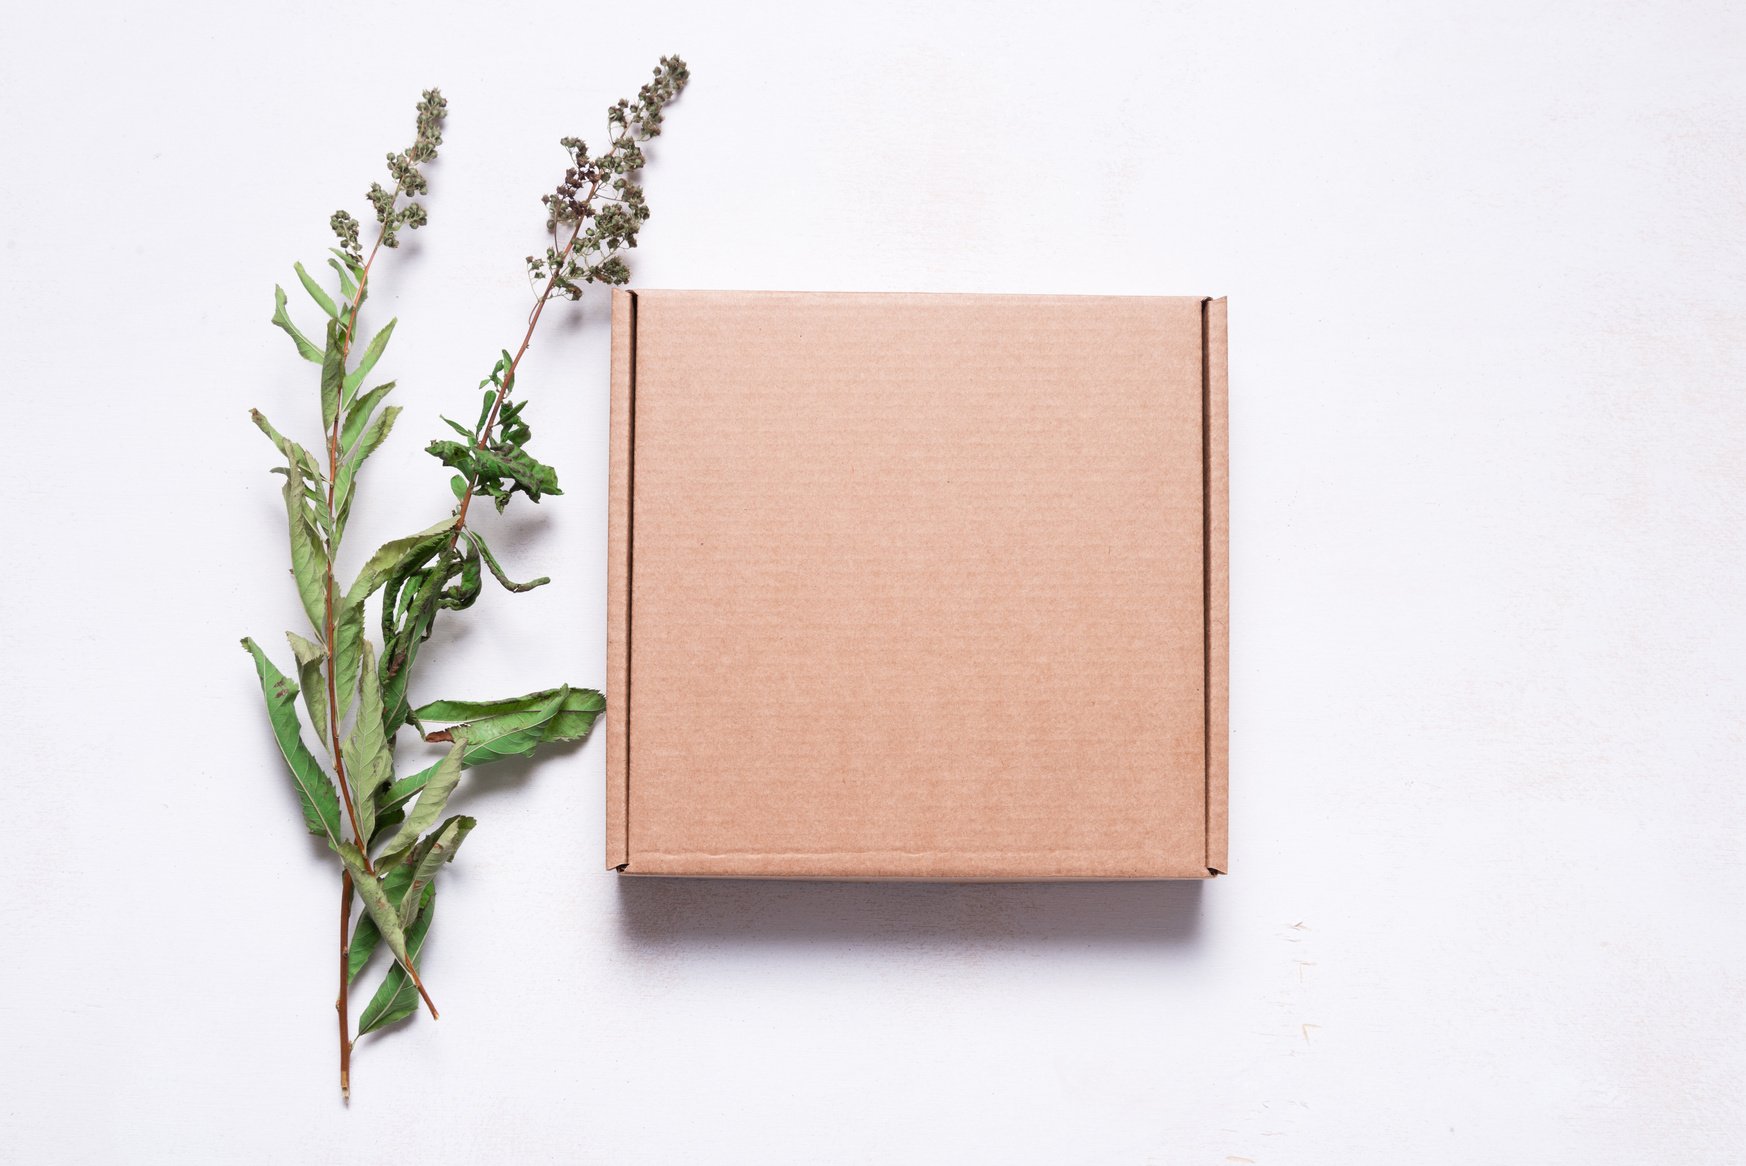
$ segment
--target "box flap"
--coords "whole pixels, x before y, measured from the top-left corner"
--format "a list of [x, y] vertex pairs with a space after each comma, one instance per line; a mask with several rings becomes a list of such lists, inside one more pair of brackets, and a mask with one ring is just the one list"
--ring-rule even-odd
[[1207, 609], [1206, 685], [1207, 699], [1207, 867], [1215, 874], [1228, 873], [1229, 639], [1229, 475], [1227, 381], [1227, 303], [1223, 297], [1205, 302], [1204, 311], [1206, 522], [1205, 550]]
[[608, 867], [623, 867], [628, 860], [628, 723], [630, 705], [629, 619], [631, 560], [630, 499], [634, 447], [635, 293], [615, 288], [612, 298], [612, 348], [610, 402], [610, 453], [608, 545], [607, 726], [606, 767], [607, 774], [606, 851]]

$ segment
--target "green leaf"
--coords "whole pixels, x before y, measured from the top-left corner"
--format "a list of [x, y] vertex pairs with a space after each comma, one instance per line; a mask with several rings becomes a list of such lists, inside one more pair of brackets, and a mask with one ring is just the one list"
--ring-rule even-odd
[[432, 441], [426, 448], [426, 451], [450, 468], [457, 470], [466, 477], [471, 477], [474, 472], [473, 454], [475, 449], [470, 442], [445, 441]]
[[391, 854], [415, 841], [423, 831], [438, 820], [444, 812], [449, 797], [458, 783], [463, 766], [464, 742], [457, 739], [442, 759], [434, 766], [418, 797], [418, 801], [408, 813], [398, 829], [382, 846], [383, 853]]
[[500, 415], [498, 427], [498, 444], [518, 449], [532, 437], [531, 427], [521, 419], [527, 403], [522, 401], [505, 405]]
[[452, 548], [444, 546], [429, 562], [412, 565], [393, 576], [385, 587], [382, 605], [381, 622], [384, 648], [380, 667], [386, 712], [384, 720], [385, 728], [391, 731], [411, 719], [411, 706], [406, 694], [411, 671], [421, 645], [430, 635], [448, 579], [460, 568]]
[[327, 346], [323, 361], [320, 390], [323, 424], [324, 430], [331, 430], [339, 416], [341, 405], [341, 389], [346, 380], [345, 365], [345, 343], [342, 324], [337, 320], [328, 320], [326, 338]]
[[343, 717], [350, 706], [350, 692], [356, 687], [365, 602], [396, 573], [423, 560], [440, 547], [453, 528], [453, 519], [447, 519], [417, 534], [396, 539], [384, 544], [373, 554], [346, 593], [336, 615], [334, 646], [334, 659], [340, 706], [337, 716]]
[[258, 409], [250, 409], [250, 415], [252, 420], [274, 444], [291, 465], [296, 467], [310, 481], [319, 483], [324, 480], [319, 461], [304, 447], [281, 434]]
[[307, 481], [293, 455], [291, 465], [273, 470], [286, 478], [282, 493], [287, 512], [292, 574], [301, 600], [312, 627], [323, 628], [326, 618], [328, 557], [320, 520], [315, 510], [309, 505]]
[[491, 573], [504, 588], [511, 592], [526, 592], [549, 583], [549, 577], [540, 577], [525, 583], [516, 583], [508, 578], [497, 560], [478, 533], [469, 528], [462, 533], [480, 553]]
[[398, 406], [387, 406], [362, 435], [356, 446], [349, 450], [336, 475], [335, 490], [336, 522], [342, 531], [349, 516], [357, 474], [363, 463], [387, 438], [402, 409]]
[[[417, 992], [403, 968], [398, 963], [390, 967], [382, 983], [365, 1008], [359, 1019], [359, 1036], [405, 1019], [417, 1010]], [[422, 896], [417, 919], [407, 933], [407, 944], [414, 959], [419, 959], [434, 913], [435, 886], [427, 886]]]
[[303, 358], [317, 364], [323, 363], [324, 356], [322, 350], [311, 343], [290, 319], [287, 310], [287, 297], [282, 288], [275, 285], [275, 310], [271, 322], [286, 332], [292, 339]]
[[363, 609], [361, 604], [355, 606], [343, 603], [336, 615], [333, 654], [336, 691], [339, 707], [336, 716], [343, 721], [351, 705], [352, 691], [355, 689], [363, 639]]
[[491, 702], [501, 707], [487, 713], [488, 706], [458, 702], [434, 702], [417, 710], [420, 721], [454, 721], [457, 709], [468, 710], [460, 715], [479, 718], [450, 726], [448, 733], [457, 740], [466, 743], [472, 764], [481, 764], [504, 757], [526, 755], [547, 738], [547, 731], [571, 694], [567, 686], [553, 691], [544, 700], [533, 703], [526, 697], [504, 702]]
[[368, 560], [346, 593], [347, 605], [361, 602], [380, 588], [393, 576], [406, 566], [420, 561], [441, 544], [454, 528], [454, 519], [448, 518], [422, 531], [384, 543]]
[[349, 302], [357, 295], [357, 286], [348, 265], [350, 259], [336, 249], [332, 249], [338, 258], [328, 258], [327, 263], [338, 275], [340, 287], [343, 298]]
[[476, 547], [469, 543], [459, 561], [459, 578], [455, 586], [444, 588], [439, 599], [439, 607], [451, 610], [464, 610], [474, 603], [482, 591], [481, 557]]
[[296, 786], [306, 826], [311, 834], [326, 838], [330, 846], [348, 845], [342, 839], [340, 803], [332, 780], [303, 742], [294, 702], [298, 688], [276, 668], [252, 639], [245, 638], [241, 643], [254, 659], [275, 737]]
[[[529, 755], [541, 744], [585, 738], [606, 704], [598, 691], [567, 686], [505, 700], [485, 702], [438, 701], [419, 708], [411, 714], [420, 721], [443, 722], [465, 720], [447, 730], [453, 740], [464, 745], [461, 768], [468, 769], [507, 757]], [[435, 777], [436, 765], [395, 781], [379, 797], [378, 818], [405, 805]]]
[[561, 495], [555, 469], [518, 450], [512, 454], [487, 450], [477, 460], [482, 473], [494, 473], [503, 478], [510, 479], [535, 502], [543, 495]]
[[376, 822], [376, 833], [378, 837], [384, 835], [390, 830], [396, 827], [405, 818], [404, 808], [398, 808], [393, 810], [379, 813]]
[[468, 743], [467, 766], [481, 764], [501, 756], [524, 755], [541, 743], [579, 739], [587, 735], [605, 704], [603, 696], [595, 690], [565, 686], [512, 698], [490, 702], [435, 701], [418, 708], [414, 714], [423, 722], [452, 724], [450, 734]]
[[341, 313], [339, 308], [314, 278], [306, 271], [301, 263], [295, 263], [294, 268], [305, 290], [330, 318], [338, 319]]
[[435, 601], [428, 595], [430, 577], [437, 568], [446, 568], [447, 556], [440, 552], [434, 563], [398, 573], [385, 585], [382, 596], [380, 619], [383, 650], [379, 667], [386, 705], [389, 710], [388, 723], [393, 724], [396, 701], [392, 688], [396, 680], [404, 681], [410, 655], [414, 653], [421, 638], [419, 626], [435, 608]]
[[393, 760], [383, 728], [382, 700], [372, 647], [366, 638], [361, 643], [361, 665], [359, 673], [359, 706], [352, 729], [341, 745], [355, 809], [358, 817], [357, 827], [360, 837], [368, 840], [374, 832], [376, 794], [393, 778]]
[[322, 666], [327, 656], [326, 647], [287, 630], [286, 635], [297, 661], [300, 683], [306, 708], [310, 716], [311, 724], [318, 739], [325, 741], [328, 735], [327, 700]]
[[[353, 473], [385, 441], [402, 410], [401, 406], [387, 406], [374, 419], [355, 444], [347, 450], [347, 460]], [[342, 466], [342, 477], [348, 467]]]
[[442, 440], [429, 443], [425, 450], [447, 466], [473, 478], [481, 491], [492, 497], [501, 511], [513, 493], [520, 492], [536, 503], [544, 495], [561, 495], [556, 471], [518, 449], [494, 448], [481, 449], [459, 442]]
[[329, 251], [350, 273], [354, 279], [361, 279], [366, 271], [365, 263], [360, 259], [355, 258], [339, 247], [330, 247]]
[[400, 904], [402, 926], [411, 926], [415, 913], [415, 906], [425, 887], [429, 886], [442, 865], [452, 860], [464, 839], [477, 824], [474, 818], [458, 815], [448, 819], [415, 849], [406, 866], [413, 870], [413, 877], [408, 891]]
[[350, 872], [358, 895], [389, 949], [412, 976], [415, 987], [418, 979], [404, 929], [400, 922], [398, 909], [392, 902], [380, 880], [370, 872], [363, 855], [353, 843], [347, 841], [338, 843], [335, 849]]
[[369, 421], [376, 406], [396, 385], [391, 381], [375, 387], [361, 396], [348, 408], [342, 428], [339, 447], [343, 451], [347, 451], [355, 444]]
[[[368, 962], [379, 943], [381, 934], [367, 911], [360, 915], [354, 927], [352, 938], [348, 948], [348, 983], [354, 980]], [[398, 912], [403, 904], [406, 891], [412, 882], [413, 870], [409, 865], [401, 864], [388, 869], [382, 876], [383, 887]]]
[[370, 341], [357, 367], [346, 376], [344, 384], [345, 395], [349, 399], [354, 395], [380, 358], [388, 343], [397, 322], [397, 318], [389, 321]]

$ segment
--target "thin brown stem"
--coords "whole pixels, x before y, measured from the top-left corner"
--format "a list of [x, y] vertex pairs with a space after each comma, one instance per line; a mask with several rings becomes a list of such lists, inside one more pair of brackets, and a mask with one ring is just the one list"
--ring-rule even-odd
[[424, 986], [415, 967], [408, 963], [402, 965], [427, 1008], [433, 1020], [439, 1019], [439, 1015], [435, 1006]]
[[340, 1048], [340, 1080], [342, 1099], [349, 1102], [349, 1075], [352, 1046], [349, 1024], [349, 943], [353, 888], [350, 871], [345, 871], [342, 876], [340, 930], [339, 983], [336, 1005], [338, 1017]]
[[[498, 387], [485, 424], [480, 432], [474, 449], [483, 450], [496, 423], [508, 391], [512, 387], [519, 364], [527, 352], [545, 305], [556, 287], [560, 272], [583, 234], [585, 220], [579, 218], [570, 237], [551, 266], [551, 273], [530, 314], [525, 333]], [[466, 524], [470, 503], [477, 490], [478, 478], [476, 473], [471, 476], [461, 497], [449, 546], [452, 551]], [[596, 178], [584, 202], [591, 202], [599, 188], [601, 179]]]

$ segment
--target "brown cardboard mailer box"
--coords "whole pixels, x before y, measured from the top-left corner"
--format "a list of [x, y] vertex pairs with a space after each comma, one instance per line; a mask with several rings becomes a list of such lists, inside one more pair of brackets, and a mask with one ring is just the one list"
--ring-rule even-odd
[[1222, 298], [618, 291], [613, 299], [607, 742], [607, 866], [631, 875], [990, 880], [1203, 878], [1226, 871], [1227, 591], [1226, 307]]

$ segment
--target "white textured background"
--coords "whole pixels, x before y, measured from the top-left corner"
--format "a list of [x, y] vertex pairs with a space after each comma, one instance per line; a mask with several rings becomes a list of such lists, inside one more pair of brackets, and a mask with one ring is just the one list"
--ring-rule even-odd
[[[0, 78], [0, 298], [9, 384], [0, 929], [0, 1158], [51, 1162], [1148, 1163], [1722, 1163], [1746, 1160], [1746, 790], [1746, 205], [1746, 25], [1736, 4], [956, 4], [404, 4], [345, 9], [59, 3], [12, 10]], [[908, 886], [625, 883], [601, 870], [602, 741], [465, 787], [481, 825], [449, 874], [425, 972], [445, 1015], [360, 1044], [350, 1113], [334, 1087], [335, 871], [301, 827], [236, 638], [297, 625], [270, 448], [246, 421], [253, 405], [296, 433], [313, 430], [313, 372], [267, 324], [273, 284], [322, 254], [329, 211], [351, 206], [408, 133], [418, 89], [440, 82], [453, 104], [425, 231], [381, 269], [372, 307], [403, 319], [387, 361], [409, 413], [366, 477], [353, 553], [442, 515], [446, 476], [420, 450], [520, 329], [530, 251], [566, 133], [602, 138], [602, 108], [677, 49], [696, 73], [646, 174], [654, 215], [635, 265], [644, 286], [1229, 294], [1233, 340], [1233, 876], [1205, 886]], [[533, 597], [489, 596], [427, 649], [427, 695], [493, 695], [604, 676], [605, 300], [553, 319], [523, 373], [541, 453], [560, 467], [568, 494], [510, 519], [497, 538], [517, 572], [558, 578]]]

